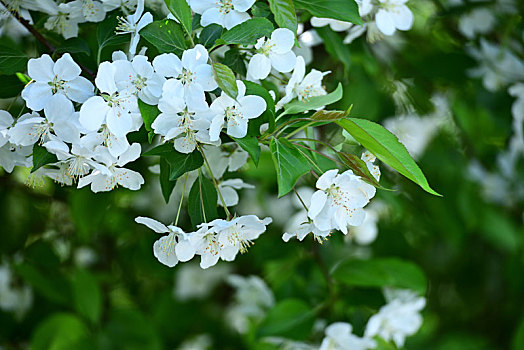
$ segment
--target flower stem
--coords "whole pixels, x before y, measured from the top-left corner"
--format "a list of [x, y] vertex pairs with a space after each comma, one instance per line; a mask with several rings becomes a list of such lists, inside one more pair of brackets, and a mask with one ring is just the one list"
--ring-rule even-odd
[[182, 205], [184, 196], [185, 194], [186, 186], [189, 173], [186, 173], [184, 184], [180, 201], [174, 225], [177, 226]]

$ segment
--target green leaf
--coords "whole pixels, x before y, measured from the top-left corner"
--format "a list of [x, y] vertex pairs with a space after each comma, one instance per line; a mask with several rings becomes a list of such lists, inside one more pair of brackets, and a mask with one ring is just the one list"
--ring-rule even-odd
[[82, 39], [77, 37], [78, 38], [71, 38], [67, 40], [64, 41], [55, 51], [55, 53], [82, 53], [87, 55], [91, 55], [91, 51], [88, 45], [85, 40]]
[[290, 192], [293, 188], [300, 177], [309, 172], [310, 168], [308, 161], [297, 149], [297, 148], [286, 139], [283, 138], [277, 139], [273, 137], [270, 144], [270, 149], [277, 174], [278, 192], [278, 197], [281, 197]]
[[211, 221], [218, 218], [217, 205], [218, 197], [217, 192], [212, 182], [200, 173], [198, 177], [195, 181], [190, 191], [188, 198], [188, 212], [193, 226], [196, 226], [202, 223]]
[[373, 287], [383, 287], [388, 286], [393, 287], [411, 289], [424, 295], [427, 283], [423, 272], [418, 266], [411, 262], [402, 260], [395, 258], [380, 258], [382, 259], [360, 260], [352, 260], [346, 261], [339, 265], [333, 273], [333, 278], [338, 281], [348, 286]]
[[395, 135], [380, 125], [367, 120], [354, 118], [343, 119], [335, 122], [343, 128], [364, 147], [382, 161], [390, 166], [409, 179], [416, 183], [429, 193], [439, 196], [441, 196], [430, 187], [426, 178], [403, 144], [398, 139]]
[[36, 292], [53, 302], [63, 305], [70, 305], [70, 287], [66, 280], [62, 279], [60, 275], [53, 275], [46, 271], [38, 269], [33, 265], [29, 263], [23, 263], [15, 267], [16, 271], [20, 277], [33, 287]]
[[172, 143], [165, 143], [158, 146], [157, 146], [150, 150], [141, 154], [144, 156], [165, 156], [170, 153], [174, 151], [174, 147]]
[[258, 17], [250, 19], [234, 27], [222, 35], [221, 39], [225, 41], [228, 44], [253, 45], [256, 44], [257, 40], [262, 37], [269, 37], [274, 29], [273, 24], [267, 19]]
[[192, 29], [192, 13], [189, 5], [187, 0], [164, 0], [167, 7], [174, 16], [180, 23], [188, 35], [191, 35]]
[[98, 54], [99, 58], [104, 47], [108, 46], [117, 45], [125, 43], [129, 41], [129, 35], [119, 35], [115, 34], [115, 30], [118, 25], [118, 20], [115, 15], [107, 18], [97, 25], [97, 30]]
[[57, 157], [53, 154], [49, 152], [48, 152], [46, 148], [38, 145], [39, 144], [34, 144], [33, 149], [33, 166], [31, 170], [31, 173], [35, 171], [43, 166], [47, 164], [54, 163], [58, 161]]
[[292, 0], [269, 0], [270, 9], [273, 14], [276, 22], [281, 28], [286, 28], [297, 34], [297, 20], [295, 8]]
[[370, 172], [365, 162], [361, 159], [355, 155], [343, 152], [337, 152], [337, 154], [344, 164], [353, 171], [354, 174], [361, 177], [365, 181], [374, 186], [378, 188], [383, 188]]
[[275, 120], [275, 104], [273, 99], [269, 93], [265, 88], [258, 84], [249, 81], [243, 80], [246, 87], [246, 95], [256, 95], [262, 97], [266, 102], [266, 109], [263, 114], [259, 117], [255, 119], [250, 120], [248, 130], [248, 135], [255, 136], [260, 135], [260, 126], [264, 123], [268, 123], [269, 125], [268, 131], [271, 132], [275, 130], [276, 123]]
[[140, 33], [144, 39], [148, 41], [156, 47], [160, 53], [174, 53], [180, 55], [187, 47], [183, 31], [180, 25], [173, 20], [167, 19], [166, 20], [154, 21], [141, 30]]
[[258, 166], [258, 164], [260, 157], [261, 149], [258, 140], [255, 136], [249, 136], [249, 135], [243, 138], [237, 138], [231, 137], [241, 148], [248, 152], [256, 166]]
[[32, 336], [31, 345], [30, 349], [37, 350], [66, 350], [76, 348], [78, 342], [89, 336], [89, 332], [87, 327], [76, 315], [65, 313], [54, 313], [38, 325]]
[[342, 21], [349, 22], [360, 25], [362, 24], [362, 20], [360, 16], [357, 3], [353, 0], [294, 0], [294, 3], [297, 9], [301, 9], [306, 10], [314, 16], [322, 18], [330, 18]]
[[167, 161], [163, 156], [160, 160], [160, 174], [159, 179], [161, 187], [162, 194], [167, 204], [169, 201], [172, 192], [176, 184], [176, 181], [169, 181], [170, 173], [170, 166]]
[[339, 83], [336, 90], [326, 95], [312, 97], [305, 101], [297, 101], [291, 102], [285, 105], [285, 112], [281, 115], [292, 114], [296, 114], [301, 113], [312, 110], [318, 109], [338, 101], [342, 98], [343, 93], [342, 84]]
[[281, 336], [293, 339], [304, 339], [309, 336], [315, 320], [315, 310], [301, 300], [293, 299], [287, 299], [280, 302], [271, 309], [269, 311], [266, 317], [258, 329], [258, 337], [277, 336]]
[[212, 66], [213, 68], [213, 74], [216, 81], [219, 87], [229, 96], [234, 99], [236, 99], [238, 92], [238, 88], [236, 82], [235, 76], [233, 72], [230, 68], [223, 64], [215, 62]]
[[243, 76], [247, 75], [247, 70], [245, 62], [245, 54], [242, 54], [239, 49], [234, 48], [230, 48], [229, 50], [225, 52], [224, 57], [222, 63], [229, 67], [234, 72]]
[[0, 85], [0, 98], [5, 98], [16, 97], [21, 92], [25, 85], [18, 77], [17, 75], [0, 75], [0, 78], [2, 82]]
[[148, 131], [148, 140], [150, 144], [154, 136], [155, 135], [153, 131], [151, 126], [154, 121], [160, 113], [160, 111], [156, 105], [150, 105], [138, 99], [138, 104], [141, 115], [143, 120], [146, 131]]
[[333, 121], [345, 118], [348, 114], [348, 112], [346, 111], [330, 110], [332, 111], [321, 110], [316, 112], [311, 116], [312, 121], [313, 120], [318, 121]]
[[341, 36], [336, 32], [327, 26], [323, 27], [315, 28], [316, 31], [323, 40], [326, 50], [333, 59], [340, 62], [344, 65], [346, 72], [348, 72], [351, 64], [351, 56], [350, 52], [349, 45], [345, 44]]
[[198, 169], [202, 166], [204, 161], [202, 156], [200, 152], [195, 150], [191, 153], [187, 154], [181, 153], [173, 150], [173, 152], [165, 156], [166, 159], [169, 164], [171, 169], [169, 179], [170, 181], [174, 181], [187, 172], [192, 171]]
[[84, 316], [93, 323], [96, 324], [100, 319], [102, 308], [102, 302], [101, 291], [96, 279], [89, 271], [81, 269], [76, 269], [71, 279], [74, 305], [78, 313]]
[[13, 74], [19, 72], [25, 72], [27, 69], [27, 64], [29, 59], [27, 55], [22, 51], [17, 48], [12, 46], [0, 45], [0, 74]]
[[216, 40], [221, 37], [223, 30], [222, 26], [221, 26], [217, 24], [210, 24], [202, 29], [199, 38], [200, 43], [209, 49], [210, 48], [214, 45]]

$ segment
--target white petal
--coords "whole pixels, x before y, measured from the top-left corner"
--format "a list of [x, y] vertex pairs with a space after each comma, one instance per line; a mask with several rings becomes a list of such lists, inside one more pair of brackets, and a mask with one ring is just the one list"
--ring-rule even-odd
[[166, 77], [176, 77], [182, 73], [182, 64], [179, 58], [175, 54], [171, 53], [166, 53], [155, 57], [153, 61], [153, 66], [156, 72]]
[[30, 59], [28, 62], [28, 75], [34, 80], [40, 82], [48, 82], [53, 80], [54, 76], [53, 67], [54, 67], [54, 63], [50, 56], [44, 53], [40, 58], [34, 59]]
[[97, 131], [101, 126], [105, 122], [107, 113], [111, 110], [106, 101], [102, 97], [98, 96], [94, 96], [89, 99], [81, 106], [80, 111], [80, 115], [79, 119], [80, 123], [83, 127], [89, 131]]
[[402, 6], [398, 6], [393, 13], [392, 17], [394, 21], [396, 28], [400, 30], [410, 30], [413, 24], [413, 15], [412, 13], [407, 6], [403, 5]]
[[114, 78], [115, 74], [115, 68], [112, 63], [108, 62], [102, 62], [98, 69], [97, 76], [95, 79], [95, 83], [99, 90], [107, 93], [112, 94], [117, 91], [117, 89]]
[[255, 2], [255, 0], [232, 0], [232, 3], [235, 10], [241, 12], [245, 12], [251, 8]]
[[57, 75], [59, 79], [63, 80], [68, 81], [72, 80], [79, 76], [81, 72], [81, 68], [76, 64], [72, 58], [69, 53], [65, 53], [62, 57], [57, 60], [54, 66], [53, 71]]
[[113, 107], [107, 112], [106, 121], [107, 126], [110, 131], [118, 137], [123, 137], [133, 129], [133, 121], [131, 116], [128, 112], [123, 112], [117, 108]]
[[141, 174], [135, 171], [127, 169], [115, 169], [115, 172], [118, 184], [128, 189], [133, 190], [139, 190], [141, 186], [145, 182]]
[[90, 97], [94, 96], [94, 87], [90, 81], [83, 77], [79, 76], [74, 79], [66, 83], [65, 87], [65, 92], [67, 97], [76, 102], [83, 103]]
[[326, 203], [327, 197], [326, 193], [323, 191], [316, 191], [313, 195], [311, 199], [311, 204], [308, 211], [308, 215], [311, 219], [315, 219], [315, 218], [321, 211]]
[[248, 20], [251, 18], [248, 13], [233, 10], [224, 16], [224, 27], [229, 30], [235, 26]]
[[225, 15], [216, 7], [206, 9], [202, 14], [201, 19], [201, 26], [206, 27], [211, 24], [215, 23], [224, 27], [225, 17]]
[[218, 86], [213, 76], [212, 69], [211, 65], [206, 64], [202, 64], [195, 68], [196, 77], [195, 82], [200, 85], [201, 85], [204, 91], [210, 91], [215, 90]]
[[377, 13], [375, 19], [376, 24], [378, 29], [385, 35], [389, 36], [394, 34], [395, 30], [395, 24], [393, 19], [390, 13], [383, 9], [380, 9]]
[[177, 257], [180, 261], [185, 262], [191, 260], [194, 256], [196, 252], [194, 246], [187, 240], [180, 239], [180, 240], [176, 246], [175, 245], [175, 250]]
[[260, 79], [258, 80], [264, 79], [268, 76], [271, 70], [271, 60], [263, 54], [255, 54], [251, 59], [248, 66], [248, 74], [255, 79]]
[[325, 190], [330, 187], [333, 183], [338, 173], [338, 169], [333, 169], [326, 172], [318, 179], [316, 183], [316, 187], [322, 190]]
[[21, 96], [25, 100], [27, 107], [34, 111], [38, 111], [42, 110], [45, 106], [48, 100], [53, 94], [51, 88], [47, 83], [41, 82], [35, 82], [26, 86], [22, 92]]
[[4, 110], [0, 110], [0, 130], [5, 129], [6, 129], [12, 125], [14, 121], [14, 119], [13, 118], [9, 112]]
[[267, 106], [266, 102], [262, 97], [254, 95], [249, 95], [239, 99], [239, 102], [242, 107], [242, 113], [245, 118], [250, 119], [256, 118], [262, 114], [266, 110], [266, 106]]
[[175, 266], [178, 262], [178, 260], [173, 247], [172, 250], [167, 241], [173, 239], [169, 236], [164, 236], [158, 240], [154, 243], [153, 248], [154, 255], [158, 260], [158, 261], [167, 266], [171, 267]]
[[296, 64], [296, 54], [292, 51], [288, 51], [287, 53], [281, 54], [271, 54], [270, 57], [272, 67], [276, 70], [280, 72], [286, 73], [292, 71]]
[[288, 52], [293, 48], [295, 40], [295, 36], [293, 32], [286, 28], [279, 28], [274, 30], [271, 36], [271, 40], [276, 46], [271, 50], [278, 54], [284, 54]]
[[156, 220], [150, 218], [144, 217], [139, 217], [135, 218], [135, 222], [142, 224], [146, 226], [152, 230], [158, 233], [165, 233], [169, 232], [169, 229], [163, 224]]

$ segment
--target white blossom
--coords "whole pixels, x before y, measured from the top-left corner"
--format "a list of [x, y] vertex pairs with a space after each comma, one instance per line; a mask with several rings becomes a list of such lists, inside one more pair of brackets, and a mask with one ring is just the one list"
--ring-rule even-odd
[[496, 22], [496, 19], [493, 13], [489, 9], [485, 8], [478, 8], [465, 15], [460, 17], [458, 25], [460, 32], [470, 39], [474, 39], [476, 35], [481, 34], [486, 34], [490, 32], [493, 28]]
[[[236, 178], [234, 179], [229, 179], [219, 182], [218, 187], [221, 193], [224, 200], [226, 206], [228, 207], [237, 205], [239, 201], [239, 197], [236, 191], [243, 189], [252, 189], [256, 187], [249, 184], [244, 183], [242, 179]], [[221, 200], [222, 199], [218, 198], [218, 205], [223, 205]]]
[[0, 309], [9, 312], [14, 312], [19, 320], [31, 307], [33, 302], [33, 295], [32, 290], [28, 285], [16, 286], [13, 283], [12, 271], [9, 265], [5, 262], [0, 265]]
[[315, 27], [323, 27], [329, 25], [332, 30], [335, 31], [340, 32], [348, 30], [352, 25], [352, 23], [329, 18], [324, 18], [312, 17], [310, 21], [312, 26]]
[[100, 22], [105, 18], [106, 12], [101, 2], [93, 0], [75, 0], [67, 3], [71, 10], [71, 15], [76, 18], [77, 18], [79, 23], [84, 22]]
[[213, 23], [215, 23], [229, 30], [233, 27], [252, 18], [245, 12], [248, 11], [255, 2], [255, 0], [190, 0], [190, 6], [195, 13], [201, 14], [201, 25], [205, 27]]
[[73, 101], [83, 103], [94, 94], [94, 88], [90, 81], [85, 78], [80, 76], [81, 72], [81, 68], [75, 63], [69, 53], [66, 53], [54, 63], [47, 53], [36, 59], [30, 59], [28, 63], [28, 73], [33, 81], [25, 87], [22, 93], [22, 97], [26, 102], [27, 107], [35, 111], [39, 111], [43, 109], [51, 97], [56, 94], [63, 94]]
[[375, 17], [375, 22], [379, 30], [385, 35], [393, 35], [396, 30], [410, 30], [413, 24], [413, 15], [409, 8], [404, 4], [409, 0], [379, 0], [379, 9]]
[[363, 350], [374, 349], [377, 345], [373, 339], [367, 338], [362, 338], [352, 334], [352, 324], [341, 322], [336, 322], [327, 327], [325, 331], [326, 336], [323, 340], [319, 350]]
[[0, 147], [4, 146], [9, 140], [8, 130], [13, 124], [14, 120], [13, 118], [9, 112], [4, 110], [0, 110]]
[[75, 16], [73, 12], [74, 8], [68, 3], [61, 3], [57, 5], [55, 3], [53, 8], [49, 10], [49, 17], [44, 25], [45, 29], [57, 32], [57, 33], [62, 35], [65, 39], [69, 39], [78, 36], [78, 29], [79, 18]]
[[294, 33], [290, 30], [286, 28], [280, 28], [273, 31], [270, 39], [264, 38], [260, 38], [255, 45], [256, 53], [251, 59], [248, 66], [247, 74], [249, 78], [256, 80], [265, 79], [269, 74], [272, 68], [280, 72], [286, 73], [291, 71], [295, 67], [296, 61], [296, 56], [292, 49], [294, 45], [295, 37]]
[[131, 39], [128, 53], [130, 59], [134, 57], [140, 38], [139, 31], [145, 27], [149, 24], [153, 22], [153, 18], [152, 14], [148, 12], [144, 13], [144, 0], [138, 0], [136, 10], [134, 14], [126, 16], [125, 18], [121, 17], [118, 18], [120, 23], [117, 29], [117, 34], [131, 34]]

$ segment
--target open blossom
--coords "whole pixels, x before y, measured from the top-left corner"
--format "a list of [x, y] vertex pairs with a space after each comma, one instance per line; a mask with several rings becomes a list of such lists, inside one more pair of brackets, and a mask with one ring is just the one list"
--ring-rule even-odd
[[399, 290], [385, 289], [384, 293], [388, 304], [382, 307], [379, 312], [371, 317], [367, 324], [365, 332], [365, 337], [372, 337], [377, 335], [387, 341], [393, 340], [399, 348], [403, 346], [406, 337], [415, 334], [421, 326], [423, 321], [420, 311], [424, 308], [426, 301], [424, 297], [420, 297], [414, 292], [407, 290]]
[[8, 111], [2, 110], [0, 110], [0, 147], [4, 146], [9, 140], [8, 131], [8, 130], [12, 125], [14, 121], [13, 117], [11, 115]]
[[336, 322], [327, 327], [325, 331], [326, 336], [322, 342], [319, 350], [362, 350], [375, 349], [377, 345], [373, 339], [367, 338], [361, 338], [353, 334], [352, 333], [352, 328], [351, 324], [342, 322]]
[[290, 30], [285, 28], [280, 28], [273, 31], [270, 39], [260, 38], [255, 46], [256, 50], [256, 54], [250, 60], [247, 73], [248, 77], [258, 80], [259, 79], [265, 79], [269, 74], [272, 68], [280, 72], [286, 73], [291, 71], [295, 66], [296, 60], [296, 56], [292, 49], [294, 45], [295, 37], [294, 33]]
[[95, 96], [90, 98], [81, 106], [80, 113], [80, 124], [89, 131], [98, 131], [104, 123], [111, 133], [121, 138], [131, 131], [139, 129], [142, 123], [142, 119], [139, 112], [137, 99], [135, 95], [126, 90], [120, 92], [115, 81], [116, 68], [114, 63], [107, 62], [103, 62], [99, 67], [95, 83], [103, 96]]
[[125, 18], [121, 17], [118, 18], [120, 22], [119, 26], [117, 28], [117, 34], [131, 34], [131, 40], [129, 48], [129, 58], [134, 57], [140, 38], [139, 31], [145, 27], [149, 24], [153, 22], [153, 18], [152, 14], [148, 12], [144, 13], [144, 0], [138, 0], [136, 10], [134, 14], [126, 16]]
[[63, 95], [55, 95], [49, 101], [44, 109], [44, 113], [45, 117], [41, 117], [39, 114], [35, 113], [30, 114], [28, 113], [19, 118], [14, 126], [8, 132], [10, 141], [16, 145], [25, 146], [33, 145], [38, 142], [42, 143], [54, 139], [58, 139], [67, 142], [73, 142], [79, 139], [80, 133], [77, 127], [78, 121], [78, 117], [74, 109], [72, 102]]
[[170, 267], [174, 266], [180, 261], [189, 261], [194, 255], [195, 251], [190, 244], [188, 238], [189, 234], [185, 233], [181, 228], [171, 225], [167, 226], [153, 219], [145, 217], [136, 217], [135, 221], [146, 226], [157, 233], [168, 233], [168, 235], [163, 236], [154, 243], [153, 248], [154, 256], [163, 264]]
[[404, 4], [409, 0], [379, 0], [379, 9], [375, 17], [375, 22], [379, 30], [385, 35], [393, 35], [396, 30], [410, 30], [413, 24], [413, 15], [409, 8]]
[[[239, 197], [236, 191], [243, 189], [251, 189], [255, 188], [254, 186], [243, 182], [243, 180], [237, 178], [235, 179], [229, 179], [219, 182], [218, 187], [221, 193], [225, 203], [228, 207], [237, 205], [239, 201]], [[218, 199], [218, 205], [223, 205], [219, 197]]]
[[361, 225], [365, 217], [365, 213], [363, 208], [375, 194], [376, 188], [363, 181], [349, 170], [339, 175], [337, 168], [326, 172], [318, 179], [316, 185], [319, 190], [314, 193], [311, 200], [311, 205], [308, 212], [308, 216], [312, 219], [315, 225], [321, 230], [338, 229], [347, 235], [348, 225], [355, 226]]
[[134, 142], [127, 151], [117, 158], [113, 157], [106, 148], [102, 146], [98, 146], [95, 150], [94, 159], [103, 164], [90, 174], [79, 179], [78, 184], [78, 189], [90, 185], [92, 192], [99, 192], [110, 191], [119, 185], [132, 190], [138, 190], [144, 182], [142, 175], [135, 171], [129, 169], [123, 168], [124, 165], [135, 160], [140, 156], [141, 150], [140, 144]]
[[80, 19], [74, 15], [74, 8], [68, 3], [62, 3], [58, 4], [52, 4], [55, 5], [46, 12], [50, 15], [45, 24], [44, 25], [45, 29], [56, 32], [62, 35], [65, 39], [69, 39], [78, 36], [78, 24]]
[[115, 79], [116, 85], [119, 91], [126, 91], [135, 95], [144, 102], [151, 105], [157, 104], [162, 92], [162, 87], [165, 81], [164, 77], [157, 73], [155, 73], [153, 68], [146, 56], [140, 55], [136, 55], [131, 62], [124, 60], [118, 60], [114, 62], [115, 68]]
[[79, 22], [100, 22], [105, 18], [106, 12], [101, 2], [93, 0], [75, 0], [68, 3], [71, 9], [71, 16], [78, 18]]
[[344, 31], [348, 29], [352, 26], [352, 23], [329, 18], [324, 18], [312, 17], [310, 21], [312, 26], [315, 27], [323, 27], [329, 25], [332, 30], [335, 31], [339, 32]]
[[114, 10], [118, 8], [125, 14], [127, 15], [135, 10], [137, 5], [137, 0], [102, 0], [103, 7], [106, 12], [108, 12]]
[[305, 62], [302, 56], [297, 56], [296, 65], [292, 75], [285, 89], [285, 96], [277, 104], [277, 108], [281, 108], [296, 97], [300, 101], [306, 101], [312, 97], [324, 95], [327, 93], [322, 84], [322, 78], [331, 72], [323, 72], [313, 69], [306, 75], [305, 72]]
[[180, 97], [183, 93], [183, 87], [174, 79], [170, 79], [164, 85], [164, 92], [163, 96], [160, 100], [158, 107], [161, 112], [152, 124], [152, 127], [155, 133], [164, 136], [165, 140], [170, 140], [174, 139], [174, 146], [177, 151], [184, 153], [190, 153], [195, 150], [197, 143], [210, 143], [209, 128], [214, 115], [203, 98], [199, 103], [186, 104], [186, 101]]
[[195, 12], [201, 15], [201, 25], [205, 27], [213, 23], [217, 24], [229, 30], [233, 27], [251, 18], [247, 12], [255, 2], [255, 0], [191, 0], [190, 3], [191, 9]]
[[90, 81], [85, 78], [80, 76], [81, 69], [73, 60], [70, 54], [66, 53], [54, 63], [47, 53], [36, 59], [30, 59], [28, 63], [28, 73], [33, 82], [27, 85], [22, 92], [22, 96], [26, 103], [27, 107], [35, 111], [39, 111], [43, 109], [51, 97], [56, 94], [63, 94], [73, 101], [83, 103], [94, 94], [94, 88]]
[[254, 95], [245, 96], [246, 90], [245, 84], [241, 81], [237, 81], [238, 94], [236, 100], [232, 98], [223, 92], [220, 97], [216, 98], [213, 102], [210, 107], [215, 114], [210, 127], [210, 137], [211, 141], [218, 141], [220, 133], [225, 124], [227, 134], [237, 138], [241, 138], [245, 137], [247, 133], [248, 121], [250, 119], [256, 118], [262, 114], [266, 109], [266, 102], [262, 97]]

